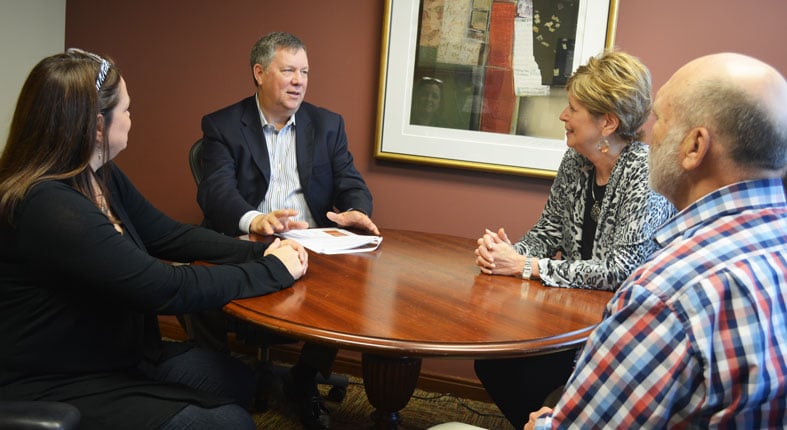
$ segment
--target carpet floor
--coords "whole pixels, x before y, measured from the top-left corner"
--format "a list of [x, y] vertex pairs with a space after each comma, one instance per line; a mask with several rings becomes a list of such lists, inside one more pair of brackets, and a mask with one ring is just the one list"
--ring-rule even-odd
[[[408, 404], [400, 413], [399, 430], [422, 430], [441, 423], [455, 421], [473, 425], [492, 430], [509, 430], [514, 429], [494, 404], [456, 397], [450, 394], [434, 393], [416, 389]], [[361, 379], [349, 375], [349, 384], [345, 398], [339, 403], [326, 401], [326, 406], [331, 410], [332, 430], [347, 430], [368, 429], [372, 427], [371, 414], [374, 408], [368, 403]], [[253, 415], [258, 429], [295, 430], [302, 428], [294, 411], [290, 410], [289, 405], [281, 399], [280, 395], [273, 395], [266, 411]], [[320, 386], [321, 393], [327, 397], [328, 386]]]

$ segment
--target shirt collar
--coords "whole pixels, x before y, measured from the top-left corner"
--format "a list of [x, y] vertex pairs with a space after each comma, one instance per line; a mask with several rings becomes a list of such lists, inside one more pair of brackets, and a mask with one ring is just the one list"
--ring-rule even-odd
[[[254, 97], [260, 117], [263, 130], [267, 125], [274, 125], [267, 121], [259, 103], [259, 95], [255, 93], [255, 97]], [[291, 115], [283, 128], [289, 126], [295, 126], [295, 114]]]
[[654, 240], [662, 247], [671, 242], [680, 236], [690, 237], [697, 228], [721, 216], [737, 213], [747, 210], [753, 210], [771, 207], [786, 207], [785, 196], [781, 178], [762, 179], [739, 182], [731, 184], [716, 190], [702, 197], [680, 212], [660, 228], [654, 235]]

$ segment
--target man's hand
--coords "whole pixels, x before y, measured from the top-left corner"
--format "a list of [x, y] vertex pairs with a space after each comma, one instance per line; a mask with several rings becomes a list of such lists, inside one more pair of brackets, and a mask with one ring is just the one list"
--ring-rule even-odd
[[306, 273], [308, 266], [308, 255], [304, 248], [299, 243], [288, 240], [283, 241], [277, 237], [268, 247], [264, 252], [264, 256], [274, 256], [280, 260], [285, 266], [294, 279], [299, 279]]
[[329, 220], [336, 223], [338, 226], [343, 227], [358, 228], [370, 232], [375, 235], [380, 235], [379, 229], [377, 227], [366, 214], [356, 210], [351, 210], [339, 213], [329, 212], [326, 214]]
[[295, 221], [291, 218], [299, 213], [293, 209], [282, 209], [276, 210], [269, 213], [259, 215], [254, 218], [250, 225], [250, 232], [262, 235], [272, 235], [276, 233], [297, 229], [305, 229], [309, 227], [308, 223], [304, 221]]
[[535, 430], [536, 421], [541, 415], [546, 414], [550, 414], [554, 411], [548, 407], [543, 407], [535, 412], [529, 413], [529, 421], [524, 425], [524, 430]]

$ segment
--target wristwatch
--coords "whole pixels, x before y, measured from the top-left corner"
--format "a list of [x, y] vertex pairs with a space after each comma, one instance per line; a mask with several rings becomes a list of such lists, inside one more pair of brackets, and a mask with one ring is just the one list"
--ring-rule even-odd
[[524, 279], [530, 279], [532, 274], [532, 270], [531, 259], [530, 257], [526, 257], [524, 265], [521, 276]]

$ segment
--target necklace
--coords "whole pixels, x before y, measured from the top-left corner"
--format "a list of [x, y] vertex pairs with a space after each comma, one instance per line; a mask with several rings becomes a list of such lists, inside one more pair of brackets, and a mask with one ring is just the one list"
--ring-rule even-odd
[[[606, 185], [602, 186], [597, 186], [595, 178], [595, 170], [590, 178], [590, 182], [591, 194], [593, 200], [593, 204], [591, 208], [590, 214], [593, 221], [597, 223], [598, 221], [601, 210], [601, 203], [604, 197], [604, 193]], [[596, 188], [599, 188], [600, 199], [596, 197]]]
[[593, 221], [597, 223], [599, 218], [600, 212], [600, 203], [597, 199], [596, 201], [595, 190], [595, 185], [593, 185], [591, 190], [594, 202], [591, 209], [591, 217]]
[[123, 234], [122, 222], [114, 215], [108, 202], [103, 193], [102, 189], [99, 184], [94, 172], [90, 179], [93, 187], [93, 201], [99, 209], [108, 219], [118, 233]]
[[122, 222], [116, 217], [115, 217], [104, 196], [102, 193], [98, 193], [96, 196], [97, 205], [100, 210], [109, 220], [113, 225], [116, 231], [118, 231], [122, 236], [123, 232]]

